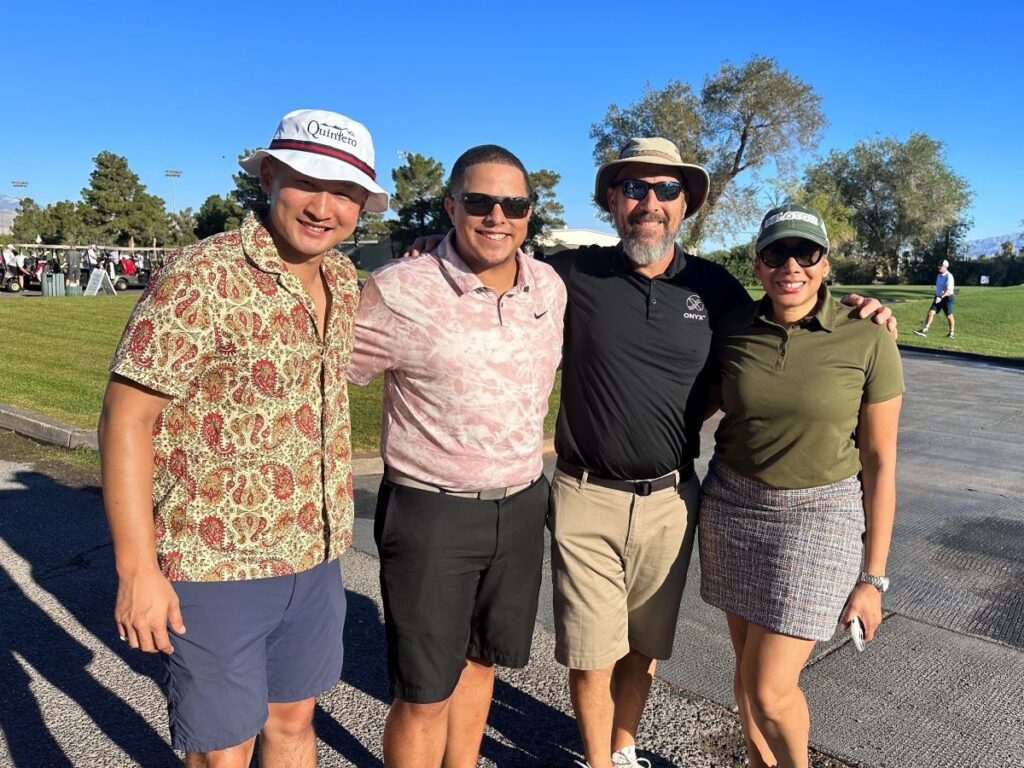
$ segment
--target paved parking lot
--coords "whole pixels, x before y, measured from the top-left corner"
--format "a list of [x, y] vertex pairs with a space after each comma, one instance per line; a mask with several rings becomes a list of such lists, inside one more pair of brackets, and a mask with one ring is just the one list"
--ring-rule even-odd
[[[902, 424], [898, 514], [890, 569], [893, 585], [886, 599], [887, 616], [878, 639], [859, 655], [840, 637], [819, 646], [802, 679], [812, 708], [812, 745], [833, 759], [817, 756], [815, 766], [1007, 768], [1024, 764], [1024, 560], [1024, 371], [908, 352], [904, 354], [908, 388]], [[18, 462], [17, 440], [6, 436], [0, 446], [0, 766], [158, 766], [179, 764], [168, 744], [156, 659], [127, 651], [115, 635], [110, 617], [114, 589], [110, 547], [98, 492], [91, 479], [59, 467]], [[641, 750], [658, 766], [742, 767], [742, 742], [731, 707], [730, 651], [723, 617], [698, 601], [699, 571], [693, 568], [679, 624], [675, 657], [661, 666], [640, 737]], [[380, 728], [387, 706], [381, 621], [371, 521], [378, 477], [358, 477], [355, 551], [346, 556], [344, 569], [349, 598], [344, 681], [321, 700], [318, 718], [322, 766], [380, 766]], [[482, 764], [504, 766], [569, 766], [580, 748], [566, 695], [564, 671], [552, 662], [550, 583], [545, 581], [531, 664], [525, 671], [501, 675]]]

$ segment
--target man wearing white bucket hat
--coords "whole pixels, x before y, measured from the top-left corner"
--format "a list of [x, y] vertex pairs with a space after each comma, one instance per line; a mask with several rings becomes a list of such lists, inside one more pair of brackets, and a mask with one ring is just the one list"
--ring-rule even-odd
[[167, 673], [172, 746], [187, 753], [187, 766], [248, 766], [259, 733], [261, 766], [315, 766], [314, 697], [340, 680], [345, 599], [337, 557], [351, 544], [353, 510], [347, 368], [353, 341], [353, 318], [359, 295], [355, 269], [334, 247], [353, 233], [361, 211], [386, 211], [389, 197], [376, 182], [372, 139], [363, 125], [335, 112], [302, 109], [284, 116], [269, 147], [241, 161], [242, 168], [258, 177], [271, 202], [263, 221], [250, 212], [240, 228], [194, 244], [166, 264], [139, 301], [114, 356], [99, 427], [105, 504], [112, 532], [119, 585], [114, 615], [120, 639], [146, 652], [161, 652]]

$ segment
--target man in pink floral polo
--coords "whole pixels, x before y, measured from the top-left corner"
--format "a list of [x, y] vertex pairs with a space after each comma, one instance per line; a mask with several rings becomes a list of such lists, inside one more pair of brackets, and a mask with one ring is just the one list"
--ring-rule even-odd
[[500, 146], [486, 145], [467, 150], [454, 164], [445, 205], [454, 227], [435, 252], [393, 263], [377, 271], [366, 284], [358, 311], [350, 378], [361, 385], [385, 371], [385, 393], [381, 450], [387, 467], [378, 498], [374, 532], [380, 558], [392, 706], [383, 732], [385, 766], [475, 766], [494, 685], [494, 664], [520, 668], [528, 662], [540, 587], [549, 487], [542, 473], [543, 423], [561, 351], [566, 289], [552, 268], [521, 252], [531, 211], [528, 176], [519, 158]]
[[251, 213], [239, 228], [190, 246], [166, 265], [138, 303], [114, 356], [99, 427], [105, 505], [113, 537], [118, 586], [114, 617], [121, 639], [144, 652], [161, 652], [167, 671], [172, 746], [187, 752], [187, 766], [248, 766], [259, 733], [261, 766], [315, 766], [317, 749], [312, 724], [315, 697], [340, 679], [345, 599], [337, 557], [350, 545], [353, 514], [349, 409], [346, 380], [358, 294], [355, 268], [334, 247], [352, 233], [362, 210], [386, 211], [388, 196], [375, 182], [373, 142], [364, 126], [338, 113], [303, 109], [284, 116], [270, 146], [241, 162], [270, 196], [269, 213], [261, 220]]

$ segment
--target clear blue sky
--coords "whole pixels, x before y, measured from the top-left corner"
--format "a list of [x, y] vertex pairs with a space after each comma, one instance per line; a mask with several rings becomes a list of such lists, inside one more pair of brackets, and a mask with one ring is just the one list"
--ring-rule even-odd
[[497, 142], [516, 152], [530, 169], [551, 168], [563, 176], [557, 191], [569, 226], [605, 229], [590, 202], [594, 170], [589, 128], [614, 102], [624, 107], [639, 98], [646, 83], [658, 89], [674, 78], [699, 86], [726, 59], [741, 64], [755, 54], [769, 55], [820, 93], [829, 123], [820, 151], [850, 148], [858, 139], [891, 136], [903, 139], [917, 129], [945, 142], [948, 161], [974, 188], [972, 239], [1019, 231], [1024, 212], [1024, 68], [1019, 47], [1024, 13], [1016, 2], [716, 3], [504, 2], [281, 2], [73, 3], [11, 1], [0, 10], [4, 68], [0, 106], [0, 194], [15, 195], [11, 180], [29, 181], [24, 193], [43, 204], [81, 196], [97, 153], [105, 149], [125, 156], [148, 190], [171, 203], [171, 183], [164, 169], [182, 170], [174, 188], [176, 206], [197, 208], [208, 195], [230, 191], [237, 156], [244, 148], [266, 145], [283, 113], [298, 107], [332, 108], [366, 123], [375, 139], [378, 174], [386, 189], [401, 150], [432, 155], [449, 167], [462, 150], [479, 143]]

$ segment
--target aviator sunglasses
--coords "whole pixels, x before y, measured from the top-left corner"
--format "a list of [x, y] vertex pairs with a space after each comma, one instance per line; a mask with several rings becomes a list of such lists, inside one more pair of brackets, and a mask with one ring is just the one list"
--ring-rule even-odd
[[654, 188], [656, 198], [660, 201], [671, 201], [676, 199], [682, 191], [683, 187], [680, 181], [661, 181], [652, 183], [636, 179], [627, 179], [618, 182], [614, 185], [621, 187], [624, 197], [635, 200], [643, 200], [647, 195], [649, 189]]
[[467, 192], [452, 194], [452, 199], [463, 203], [466, 213], [475, 216], [486, 216], [491, 213], [495, 205], [499, 205], [504, 215], [510, 219], [520, 219], [525, 217], [529, 211], [531, 203], [528, 197], [497, 197], [480, 193]]
[[794, 258], [799, 266], [804, 268], [814, 266], [824, 257], [825, 251], [818, 244], [808, 240], [801, 240], [799, 244], [788, 247], [777, 241], [762, 248], [758, 254], [758, 258], [769, 268], [778, 268], [784, 265], [790, 257]]

